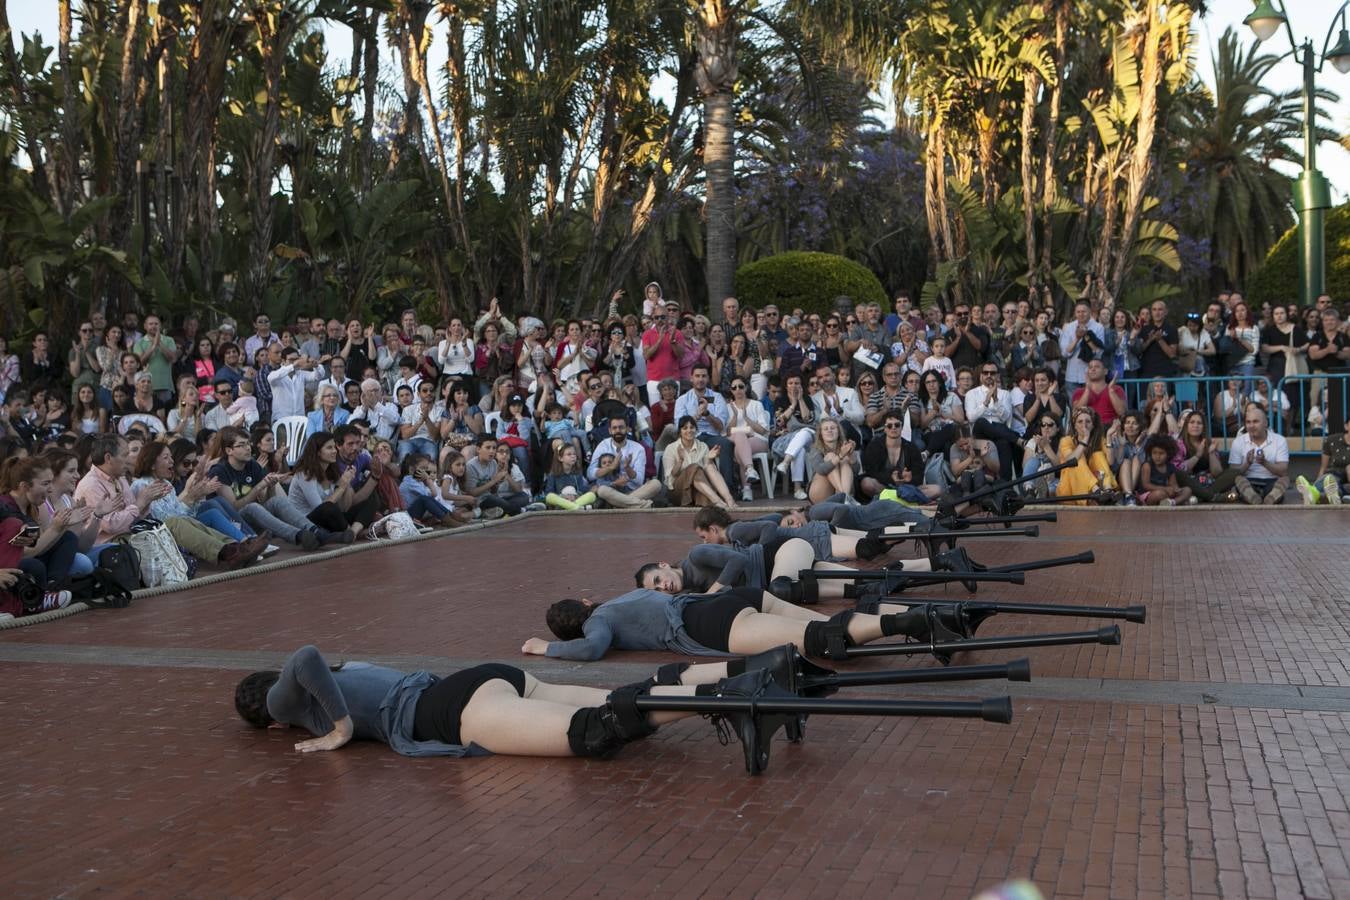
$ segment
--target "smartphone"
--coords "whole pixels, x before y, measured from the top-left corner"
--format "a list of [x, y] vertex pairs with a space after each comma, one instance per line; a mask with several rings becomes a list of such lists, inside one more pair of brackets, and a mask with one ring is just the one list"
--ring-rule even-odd
[[34, 543], [40, 532], [39, 526], [31, 524], [27, 524], [16, 535], [9, 540], [9, 544], [13, 546], [28, 546]]

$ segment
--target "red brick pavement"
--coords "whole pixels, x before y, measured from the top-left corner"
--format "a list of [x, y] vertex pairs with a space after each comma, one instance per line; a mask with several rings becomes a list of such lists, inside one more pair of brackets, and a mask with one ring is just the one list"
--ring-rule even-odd
[[[677, 723], [610, 762], [523, 759], [409, 760], [373, 744], [303, 757], [290, 749], [295, 733], [253, 732], [234, 718], [229, 699], [238, 670], [0, 662], [0, 820], [8, 824], [0, 855], [0, 892], [5, 895], [384, 896], [881, 896], [964, 897], [1008, 877], [1031, 877], [1051, 896], [1350, 896], [1350, 713], [1022, 699], [1011, 727], [964, 721], [814, 718], [801, 747], [775, 742], [770, 770], [760, 779], [744, 775], [739, 745], [723, 747], [700, 719]], [[537, 632], [541, 601], [565, 593], [617, 594], [637, 562], [653, 556], [677, 557], [687, 541], [684, 517], [550, 517], [456, 538], [398, 547], [143, 601], [120, 613], [90, 613], [0, 635], [3, 644], [286, 651], [309, 640], [345, 658], [382, 652], [513, 660], [522, 638]], [[1095, 548], [1099, 564], [1032, 574], [1025, 587], [983, 592], [981, 596], [1093, 603], [1149, 603], [1147, 626], [1125, 626], [1125, 645], [1031, 651], [1035, 675], [1348, 686], [1343, 595], [1350, 555], [1324, 542], [1341, 520], [1321, 511], [1221, 516], [1205, 513], [1067, 514], [1037, 542], [971, 544], [977, 558], [995, 563]], [[998, 617], [981, 633], [1024, 633], [1032, 619]], [[355, 579], [378, 581], [382, 589], [363, 599], [347, 587]], [[1087, 620], [1053, 619], [1053, 630], [1093, 627]], [[581, 521], [603, 541], [578, 537]], [[621, 654], [623, 662], [664, 656]]]

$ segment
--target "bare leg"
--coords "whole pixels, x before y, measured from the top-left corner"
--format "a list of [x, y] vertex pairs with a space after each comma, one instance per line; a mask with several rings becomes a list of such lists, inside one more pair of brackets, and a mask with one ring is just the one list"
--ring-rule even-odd
[[[803, 647], [807, 622], [799, 619], [792, 619], [780, 614], [756, 613], [746, 609], [733, 621], [728, 642], [731, 652], [744, 655], [766, 651], [789, 641]], [[880, 616], [855, 613], [849, 621], [847, 628], [849, 636], [858, 644], [868, 643], [882, 637]], [[813, 620], [819, 621], [826, 618], [815, 613]]]
[[808, 491], [809, 500], [813, 503], [821, 502], [826, 498], [838, 492], [833, 485], [830, 477], [816, 474], [812, 477]]
[[770, 580], [780, 577], [786, 577], [792, 580], [797, 581], [800, 570], [812, 568], [815, 561], [814, 552], [808, 542], [798, 538], [793, 538], [784, 542], [779, 548], [775, 556], [773, 568], [769, 574]]
[[760, 609], [763, 614], [771, 615], [803, 621], [825, 621], [828, 617], [824, 615], [781, 599], [768, 592], [764, 592]]
[[735, 508], [736, 504], [722, 476], [715, 463], [705, 463], [704, 472], [714, 491], [718, 494], [722, 504], [729, 508]]
[[688, 667], [680, 676], [680, 684], [685, 685], [691, 685], [712, 684], [728, 676], [727, 663], [719, 663], [695, 664]]
[[723, 506], [723, 501], [709, 483], [704, 472], [700, 471], [695, 474], [691, 484], [692, 488], [707, 499], [712, 505], [719, 506]]
[[[863, 535], [859, 533], [852, 533], [846, 534], [836, 533], [831, 536], [831, 556], [842, 559], [857, 559], [857, 542]], [[858, 536], [850, 536], [854, 534]]]
[[835, 487], [836, 492], [848, 495], [852, 494], [855, 478], [851, 465], [846, 462], [842, 462], [829, 474], [828, 479]]

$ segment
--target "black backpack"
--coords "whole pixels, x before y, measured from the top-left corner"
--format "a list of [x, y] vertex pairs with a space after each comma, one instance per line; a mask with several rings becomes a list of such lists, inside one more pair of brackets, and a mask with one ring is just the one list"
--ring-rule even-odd
[[139, 555], [134, 548], [121, 544], [104, 549], [99, 555], [96, 567], [91, 574], [72, 579], [70, 586], [73, 600], [81, 601], [93, 608], [124, 608], [130, 604], [133, 591], [141, 588]]

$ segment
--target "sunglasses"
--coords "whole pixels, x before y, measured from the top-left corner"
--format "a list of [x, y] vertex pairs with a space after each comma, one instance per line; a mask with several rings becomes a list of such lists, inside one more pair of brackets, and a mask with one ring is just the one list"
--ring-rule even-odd
[[735, 383], [730, 386], [734, 390], [744, 390], [747, 385]]
[[903, 427], [903, 423], [891, 421], [884, 423], [885, 430], [898, 429]]
[[839, 323], [831, 322], [826, 325], [827, 330], [837, 330], [839, 327]]
[[1052, 421], [1044, 421], [1038, 424], [1042, 428], [1052, 428], [1056, 427], [1056, 423]]
[[983, 375], [989, 375], [996, 376], [1000, 373], [996, 370], [982, 370], [981, 373]]

